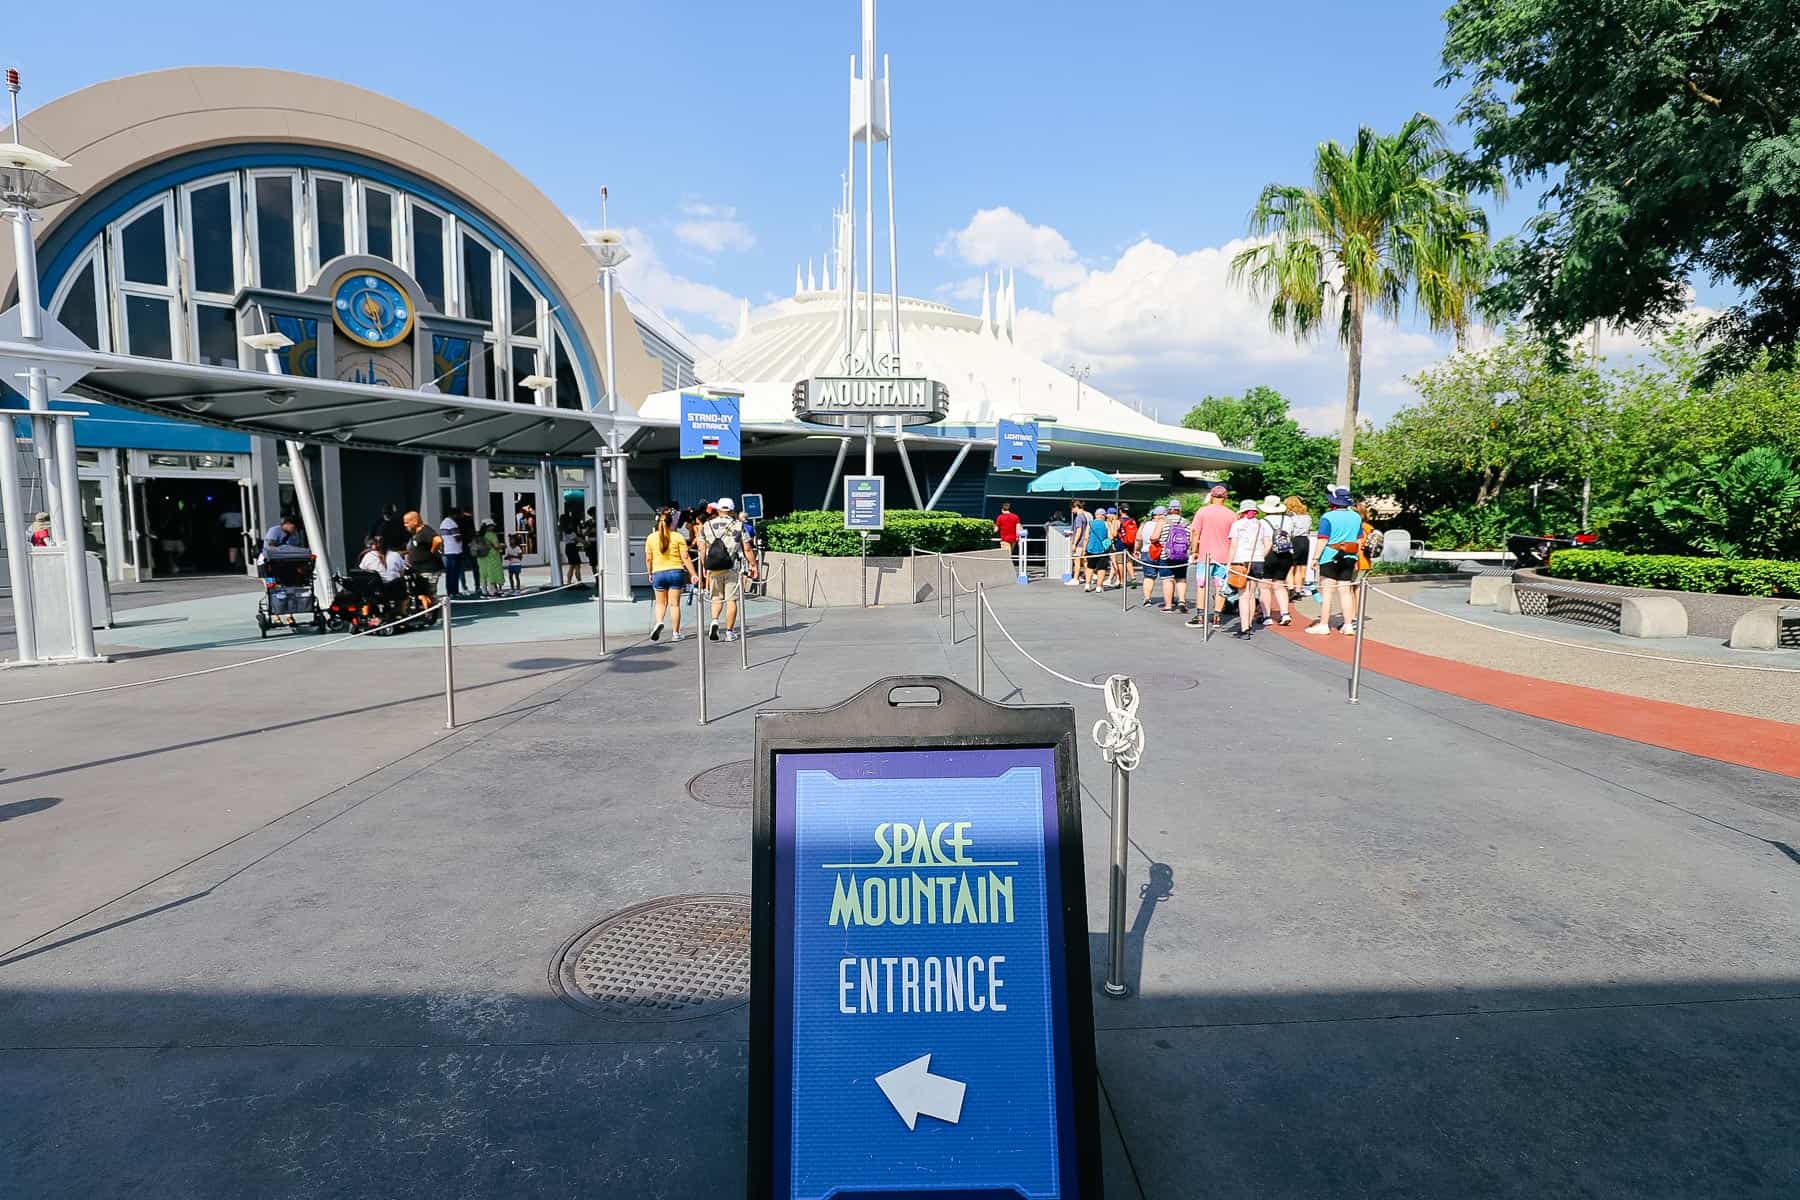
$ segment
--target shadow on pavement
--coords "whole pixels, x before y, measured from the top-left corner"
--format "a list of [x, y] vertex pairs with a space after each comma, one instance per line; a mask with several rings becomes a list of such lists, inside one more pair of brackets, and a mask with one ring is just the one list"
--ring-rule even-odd
[[[76, 988], [0, 990], [0, 1082], [8, 1098], [8, 1152], [0, 1158], [0, 1188], [10, 1195], [357, 1196], [567, 1196], [572, 1188], [611, 1199], [742, 1196], [748, 1054], [742, 1010], [694, 1023], [614, 1022], [579, 1013], [551, 995], [456, 991], [331, 993], [254, 986], [250, 969], [241, 987], [191, 991]], [[1740, 982], [1666, 982], [1572, 990], [1398, 989], [1191, 994], [1117, 1001], [1097, 997], [1099, 1062], [1122, 1141], [1108, 1137], [1110, 1179], [1137, 1179], [1148, 1197], [1787, 1197], [1800, 1183], [1800, 977]]]
[[62, 802], [61, 797], [37, 797], [28, 799], [0, 804], [0, 823], [26, 816], [54, 807]]

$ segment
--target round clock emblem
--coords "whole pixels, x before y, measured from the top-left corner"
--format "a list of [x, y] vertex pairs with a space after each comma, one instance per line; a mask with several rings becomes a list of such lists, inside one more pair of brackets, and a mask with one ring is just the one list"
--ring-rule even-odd
[[392, 279], [376, 271], [359, 270], [343, 277], [334, 294], [333, 311], [336, 326], [354, 341], [373, 348], [382, 348], [396, 345], [412, 331], [414, 314], [406, 292]]

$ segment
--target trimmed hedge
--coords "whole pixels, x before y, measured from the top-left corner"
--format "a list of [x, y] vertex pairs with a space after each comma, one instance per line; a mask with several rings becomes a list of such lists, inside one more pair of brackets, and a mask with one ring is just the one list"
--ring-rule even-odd
[[[995, 527], [991, 521], [948, 513], [901, 509], [885, 512], [885, 529], [869, 543], [868, 553], [872, 556], [899, 557], [916, 548], [921, 551], [947, 553], [996, 548]], [[769, 551], [827, 557], [858, 557], [862, 552], [860, 534], [843, 528], [843, 512], [813, 510], [796, 512], [764, 522], [763, 531]]]
[[1451, 574], [1460, 572], [1460, 563], [1441, 560], [1415, 560], [1404, 562], [1392, 562], [1378, 561], [1373, 563], [1367, 573], [1375, 576], [1388, 575]]
[[1713, 594], [1783, 597], [1800, 597], [1800, 563], [1761, 559], [1737, 559], [1629, 554], [1615, 551], [1559, 549], [1553, 552], [1545, 573], [1557, 578], [1613, 585]]

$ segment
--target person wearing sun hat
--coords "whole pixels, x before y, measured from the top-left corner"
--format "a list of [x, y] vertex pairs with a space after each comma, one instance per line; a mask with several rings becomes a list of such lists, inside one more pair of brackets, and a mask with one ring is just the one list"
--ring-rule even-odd
[[1320, 594], [1320, 618], [1304, 632], [1316, 636], [1330, 635], [1334, 596], [1339, 599], [1345, 618], [1344, 633], [1355, 633], [1354, 612], [1357, 562], [1361, 551], [1363, 520], [1351, 507], [1352, 497], [1347, 487], [1328, 488], [1326, 499], [1330, 509], [1320, 517], [1312, 545], [1319, 550], [1317, 559]]
[[1265, 556], [1260, 588], [1265, 624], [1274, 623], [1285, 626], [1291, 623], [1286, 579], [1293, 566], [1294, 550], [1292, 538], [1288, 528], [1288, 516], [1285, 504], [1279, 496], [1268, 495], [1259, 504], [1258, 511], [1270, 529], [1270, 546]]
[[1239, 627], [1232, 636], [1247, 640], [1254, 631], [1256, 606], [1264, 573], [1264, 562], [1273, 540], [1273, 528], [1261, 514], [1257, 500], [1245, 498], [1238, 505], [1238, 516], [1231, 529], [1229, 545], [1228, 585], [1237, 589], [1239, 601]]

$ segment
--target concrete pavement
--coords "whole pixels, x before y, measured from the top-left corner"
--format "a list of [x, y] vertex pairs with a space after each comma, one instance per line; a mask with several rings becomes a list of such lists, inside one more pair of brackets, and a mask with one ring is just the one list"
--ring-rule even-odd
[[[748, 811], [696, 804], [683, 785], [699, 769], [747, 757], [757, 707], [823, 705], [889, 672], [942, 671], [973, 682], [969, 600], [956, 622], [937, 621], [931, 606], [802, 614], [753, 638], [751, 671], [721, 642], [709, 670], [713, 726], [693, 726], [693, 646], [638, 646], [598, 664], [580, 643], [471, 648], [469, 670], [493, 683], [472, 727], [444, 738], [400, 731], [429, 724], [431, 654], [314, 655], [278, 702], [295, 719], [392, 692], [392, 706], [257, 736], [278, 698], [210, 687], [18, 720], [40, 760], [0, 775], [0, 878], [7, 879], [10, 956], [0, 957], [0, 1195], [553, 1195], [688, 1197], [740, 1195], [745, 1101], [745, 1013], [663, 1023], [604, 1021], [557, 1000], [546, 977], [563, 941], [608, 913], [658, 895], [748, 891]], [[1274, 638], [1204, 645], [1175, 620], [1051, 586], [995, 589], [994, 607], [1023, 646], [1078, 679], [1120, 670], [1144, 675], [1150, 750], [1134, 780], [1130, 1000], [1096, 999], [1108, 1196], [1786, 1196], [1800, 1185], [1800, 969], [1800, 801], [1791, 780], [1587, 733], [1373, 676], [1351, 709], [1339, 665]], [[1082, 728], [1101, 715], [1096, 694], [1056, 682], [990, 635], [989, 697], [1075, 703]], [[1105, 918], [1105, 766], [1084, 743], [1089, 893], [1096, 957]]]

